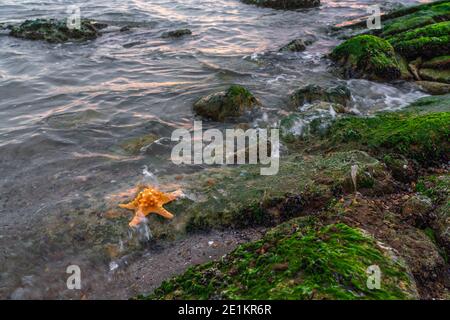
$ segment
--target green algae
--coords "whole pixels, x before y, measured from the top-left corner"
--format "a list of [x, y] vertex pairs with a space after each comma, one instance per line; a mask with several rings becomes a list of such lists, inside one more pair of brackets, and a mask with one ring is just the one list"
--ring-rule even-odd
[[401, 75], [400, 67], [394, 50], [390, 43], [383, 39], [372, 35], [361, 35], [350, 39], [341, 44], [334, 49], [330, 55], [331, 59], [338, 63], [344, 77], [349, 78], [366, 78], [374, 80], [389, 80], [398, 79]]
[[429, 81], [433, 81], [437, 82], [446, 83], [450, 84], [450, 69], [448, 70], [439, 70], [435, 69], [422, 68], [419, 72], [420, 76], [424, 79]]
[[[188, 232], [228, 227], [241, 228], [252, 226], [271, 226], [296, 216], [302, 215], [305, 209], [323, 204], [333, 198], [335, 192], [354, 192], [350, 173], [352, 165], [358, 165], [359, 169], [358, 179], [360, 191], [369, 193], [378, 190], [386, 190], [386, 183], [389, 183], [389, 176], [380, 162], [363, 152], [357, 151], [331, 153], [330, 155], [321, 155], [305, 157], [299, 155], [282, 158], [278, 174], [273, 176], [261, 176], [257, 166], [245, 165], [238, 168], [211, 169], [204, 173], [189, 177], [189, 181], [194, 180], [197, 186], [185, 191], [196, 194], [199, 200], [188, 205], [184, 203], [182, 210]], [[171, 211], [177, 212], [177, 207], [172, 207]]]
[[422, 67], [426, 68], [445, 69], [449, 69], [450, 67], [450, 55], [445, 55], [443, 56], [439, 56], [432, 59], [424, 62], [422, 63]]
[[450, 112], [444, 112], [424, 114], [419, 114], [403, 112], [395, 113], [382, 113], [375, 116], [367, 118], [351, 117], [339, 120], [334, 123], [330, 129], [329, 136], [333, 142], [342, 143], [355, 143], [377, 153], [387, 152], [400, 154], [424, 164], [435, 162], [445, 161], [448, 157], [450, 150]]
[[223, 121], [228, 118], [237, 117], [242, 116], [246, 110], [252, 109], [260, 103], [258, 101], [249, 90], [242, 86], [238, 85], [231, 85], [226, 91], [214, 93], [210, 95], [203, 97], [196, 102], [193, 107], [195, 112], [203, 117], [217, 121]]
[[431, 58], [434, 57], [447, 54], [450, 50], [450, 21], [444, 21], [446, 22], [437, 23], [420, 28], [407, 31], [387, 39], [399, 54], [409, 59], [413, 59], [419, 57]]
[[97, 24], [89, 20], [82, 19], [80, 23], [80, 28], [68, 28], [66, 20], [44, 19], [37, 19], [33, 20], [28, 20], [17, 26], [12, 26], [10, 33], [11, 36], [30, 40], [43, 40], [52, 43], [61, 43], [69, 41], [78, 41], [78, 42], [95, 39], [100, 35], [98, 31], [106, 26], [102, 24]]
[[[242, 245], [222, 260], [190, 268], [182, 275], [166, 281], [149, 296], [140, 296], [139, 299], [407, 299], [412, 297], [407, 290], [413, 285], [403, 264], [395, 260], [380, 248], [373, 239], [367, 236], [359, 230], [340, 223], [321, 227], [314, 218], [294, 219], [271, 230], [262, 240]], [[380, 289], [370, 290], [367, 285], [367, 268], [372, 265], [378, 265], [382, 273]]]

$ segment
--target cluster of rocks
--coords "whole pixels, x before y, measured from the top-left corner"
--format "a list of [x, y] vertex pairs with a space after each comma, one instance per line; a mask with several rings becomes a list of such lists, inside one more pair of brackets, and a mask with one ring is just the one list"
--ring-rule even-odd
[[444, 94], [450, 92], [450, 1], [440, 1], [416, 7], [412, 10], [401, 10], [387, 15], [383, 23], [383, 29], [368, 32], [349, 39], [334, 49], [330, 55], [331, 59], [336, 62], [339, 73], [346, 78], [363, 78], [371, 80], [414, 80], [423, 88], [431, 94]]

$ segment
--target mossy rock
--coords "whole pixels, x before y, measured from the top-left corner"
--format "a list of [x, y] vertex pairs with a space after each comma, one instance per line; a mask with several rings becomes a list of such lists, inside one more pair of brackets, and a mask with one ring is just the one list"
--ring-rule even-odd
[[189, 29], [178, 29], [176, 30], [168, 31], [163, 33], [162, 36], [164, 38], [180, 38], [184, 36], [191, 35], [192, 35], [192, 31]]
[[148, 134], [146, 135], [129, 139], [121, 143], [121, 147], [128, 153], [134, 155], [136, 155], [140, 153], [142, 149], [143, 148], [158, 140], [158, 136], [154, 134]]
[[386, 15], [383, 17], [384, 25], [381, 33], [381, 37], [387, 37], [396, 35], [406, 31], [445, 21], [450, 19], [450, 1], [440, 1], [430, 4], [421, 5], [398, 10]]
[[450, 93], [450, 84], [442, 83], [443, 82], [429, 81], [416, 81], [415, 83], [424, 91], [429, 94], [434, 95], [442, 95]]
[[443, 250], [448, 261], [450, 257], [450, 175], [447, 170], [446, 174], [434, 175], [424, 177], [418, 180], [416, 186], [416, 191], [432, 199], [437, 208], [434, 213], [436, 218], [434, 223], [432, 224], [433, 234], [436, 241]]
[[450, 84], [450, 69], [446, 70], [442, 70], [432, 69], [423, 68], [419, 70], [419, 75], [425, 80]]
[[292, 105], [296, 108], [305, 104], [308, 104], [319, 101], [328, 102], [338, 104], [340, 104], [345, 107], [348, 106], [351, 100], [351, 93], [347, 86], [341, 85], [325, 88], [315, 85], [308, 85], [295, 91], [290, 97]]
[[421, 114], [402, 112], [404, 113], [381, 113], [371, 118], [351, 117], [338, 120], [332, 125], [328, 134], [332, 144], [341, 143], [353, 143], [361, 147], [366, 148], [374, 153], [387, 153], [399, 154], [423, 164], [428, 165], [433, 162], [448, 161], [448, 157], [450, 153], [450, 112], [444, 112]]
[[240, 0], [244, 3], [249, 4], [276, 9], [294, 9], [307, 8], [316, 7], [320, 6], [320, 0]]
[[356, 151], [330, 153], [329, 154], [305, 157], [292, 155], [281, 159], [278, 174], [271, 176], [262, 176], [257, 165], [242, 165], [238, 167], [211, 169], [205, 172], [185, 177], [186, 188], [183, 190], [188, 194], [193, 194], [198, 200], [182, 207], [172, 207], [172, 212], [182, 211], [186, 226], [188, 232], [203, 230], [230, 228], [243, 228], [253, 226], [272, 226], [293, 217], [302, 215], [305, 209], [323, 204], [330, 200], [337, 193], [354, 192], [350, 174], [352, 165], [358, 165], [361, 177], [366, 176], [370, 177], [370, 184], [361, 183], [358, 190], [362, 193], [371, 194], [379, 192], [388, 192], [392, 187], [392, 181], [386, 169], [381, 163], [364, 152]]
[[364, 78], [372, 80], [394, 80], [400, 78], [401, 74], [400, 66], [397, 60], [394, 49], [389, 42], [376, 36], [368, 35], [362, 35], [350, 39], [341, 44], [332, 51], [330, 58], [337, 63], [341, 73], [345, 78]]
[[258, 106], [259, 102], [249, 90], [239, 85], [232, 85], [227, 90], [211, 94], [201, 98], [194, 105], [194, 111], [199, 115], [205, 118], [211, 119], [215, 121], [224, 121], [228, 118], [232, 118], [242, 116], [245, 112]]
[[446, 55], [437, 57], [434, 58], [429, 60], [422, 63], [421, 67], [425, 68], [438, 69], [440, 70], [445, 69], [450, 69], [450, 55]]
[[450, 112], [450, 94], [443, 95], [424, 97], [417, 100], [403, 109], [405, 111], [406, 111], [418, 114], [424, 114], [438, 112]]
[[450, 52], [450, 21], [446, 21], [438, 23], [415, 29], [404, 32], [392, 37], [386, 38], [388, 40], [399, 54], [409, 59], [414, 59], [418, 57], [431, 58], [447, 54]]
[[[262, 240], [242, 245], [221, 260], [190, 268], [182, 275], [166, 281], [149, 296], [139, 296], [140, 299], [279, 299], [287, 300], [320, 299], [412, 299], [417, 298], [414, 281], [410, 277], [404, 264], [387, 252], [385, 248], [378, 245], [375, 240], [362, 231], [341, 223], [321, 226], [312, 218], [292, 220], [270, 231]], [[379, 289], [369, 289], [367, 269], [375, 265], [379, 267], [382, 275]]]
[[10, 36], [31, 40], [43, 40], [52, 43], [61, 43], [71, 41], [75, 41], [79, 42], [94, 39], [100, 36], [99, 30], [107, 26], [103, 24], [98, 24], [89, 20], [81, 20], [81, 24], [79, 29], [73, 28], [74, 29], [68, 28], [66, 20], [44, 19], [38, 19], [34, 20], [28, 20], [17, 26], [11, 27]]

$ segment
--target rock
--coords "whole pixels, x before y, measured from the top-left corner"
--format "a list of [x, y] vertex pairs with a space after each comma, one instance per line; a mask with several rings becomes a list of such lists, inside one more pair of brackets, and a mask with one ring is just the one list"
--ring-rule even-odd
[[448, 70], [439, 70], [435, 69], [421, 68], [419, 72], [420, 77], [425, 80], [436, 82], [441, 82], [445, 83], [450, 84], [450, 69]]
[[346, 41], [334, 49], [330, 55], [330, 58], [337, 63], [340, 73], [346, 78], [363, 78], [371, 80], [393, 80], [401, 78], [400, 66], [396, 58], [396, 54], [391, 44], [385, 40], [375, 36], [369, 35], [360, 35]]
[[194, 104], [194, 111], [200, 116], [217, 121], [223, 121], [227, 118], [238, 117], [243, 115], [247, 111], [259, 105], [258, 101], [249, 90], [239, 85], [232, 85], [225, 91], [217, 92], [201, 98]]
[[142, 149], [143, 148], [158, 140], [159, 137], [156, 135], [151, 133], [146, 135], [130, 139], [122, 143], [121, 146], [125, 151], [133, 155], [136, 155], [140, 153]]
[[450, 84], [443, 83], [439, 82], [429, 81], [416, 81], [415, 83], [424, 91], [432, 95], [442, 95], [450, 93]]
[[[390, 254], [389, 248], [384, 248], [362, 230], [340, 223], [321, 226], [314, 225], [317, 221], [309, 217], [294, 219], [268, 231], [261, 240], [241, 245], [225, 258], [205, 264], [195, 266], [185, 273], [166, 281], [149, 296], [140, 296], [141, 299], [168, 299], [174, 296], [174, 292], [183, 292], [179, 299], [212, 299], [219, 296], [223, 299], [293, 299], [301, 300], [310, 299], [387, 299], [418, 299], [416, 285], [401, 257]], [[368, 288], [367, 266], [376, 265], [382, 270], [382, 285], [376, 291]], [[276, 244], [267, 254], [259, 255], [267, 244]], [[289, 261], [289, 263], [280, 263], [280, 261]]]
[[399, 54], [408, 59], [415, 59], [419, 57], [426, 58], [432, 58], [448, 54], [450, 51], [450, 21], [441, 22], [432, 24], [402, 32], [392, 37], [387, 37], [386, 39], [395, 49]]
[[174, 30], [166, 32], [165, 32], [162, 34], [162, 38], [180, 38], [187, 35], [191, 35], [192, 33], [193, 32], [189, 29], [176, 29], [178, 30]]
[[414, 195], [407, 200], [403, 206], [402, 211], [402, 218], [407, 221], [413, 225], [418, 226], [422, 226], [427, 224], [427, 214], [433, 209], [433, 204], [431, 199], [423, 195]]
[[436, 57], [430, 60], [423, 62], [422, 67], [426, 68], [439, 69], [450, 69], [450, 55], [444, 55], [446, 56], [442, 56]]
[[306, 42], [301, 39], [296, 39], [290, 42], [286, 45], [279, 49], [280, 52], [284, 52], [288, 51], [293, 52], [300, 52], [305, 50], [307, 45], [311, 44], [311, 42], [310, 41], [306, 41]]
[[121, 28], [120, 31], [121, 32], [127, 32], [131, 31], [131, 27], [129, 26], [125, 26]]
[[10, 36], [31, 40], [44, 40], [51, 43], [61, 43], [71, 41], [83, 41], [95, 39], [100, 35], [99, 30], [104, 28], [107, 25], [93, 22], [89, 20], [82, 20], [80, 29], [68, 29], [66, 20], [44, 19], [37, 19], [35, 20], [28, 20], [17, 26], [11, 27]]
[[243, 3], [249, 4], [276, 9], [292, 9], [307, 8], [316, 7], [320, 5], [320, 0], [242, 0]]
[[[301, 88], [294, 92], [291, 96], [291, 100], [292, 104], [296, 107], [301, 106], [305, 104], [310, 103], [321, 101], [326, 102], [337, 104], [347, 107], [351, 99], [351, 92], [346, 86], [342, 85], [331, 87], [325, 89], [319, 86], [315, 85], [308, 85]], [[341, 107], [337, 109], [336, 112], [344, 111]]]

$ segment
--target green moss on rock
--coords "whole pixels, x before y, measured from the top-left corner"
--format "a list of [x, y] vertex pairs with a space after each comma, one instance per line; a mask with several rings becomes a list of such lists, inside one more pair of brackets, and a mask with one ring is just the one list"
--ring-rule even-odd
[[441, 112], [439, 113], [420, 114], [408, 113], [383, 113], [369, 118], [351, 117], [339, 120], [334, 123], [330, 129], [329, 136], [334, 143], [350, 143], [352, 142], [365, 147], [375, 152], [384, 152], [397, 153], [424, 164], [428, 164], [434, 161], [447, 161], [450, 153], [450, 112]]
[[11, 36], [30, 40], [43, 40], [52, 43], [60, 43], [70, 41], [83, 41], [95, 39], [100, 35], [99, 30], [105, 27], [105, 25], [96, 23], [89, 20], [81, 20], [80, 28], [68, 28], [66, 20], [44, 19], [38, 19], [34, 20], [28, 20], [17, 26], [12, 26], [10, 33]]
[[227, 118], [238, 117], [243, 115], [245, 111], [249, 110], [259, 105], [258, 101], [249, 90], [242, 86], [238, 85], [232, 85], [225, 91], [219, 92], [203, 97], [194, 104], [194, 111], [199, 115], [203, 117], [217, 121], [223, 121]]
[[422, 67], [424, 68], [443, 69], [450, 69], [450, 55], [446, 55], [437, 57], [434, 58], [429, 60], [422, 63]]
[[450, 69], [446, 70], [442, 70], [432, 69], [422, 68], [424, 69], [420, 69], [419, 73], [422, 78], [426, 80], [431, 81], [445, 83], [450, 84]]
[[369, 35], [362, 35], [349, 39], [334, 49], [330, 56], [338, 65], [343, 76], [347, 78], [365, 78], [373, 80], [392, 80], [400, 78], [401, 72], [394, 49], [387, 41], [375, 36]]
[[450, 21], [444, 21], [446, 22], [437, 23], [420, 28], [415, 29], [401, 33], [393, 37], [387, 39], [399, 54], [409, 59], [413, 59], [419, 57], [430, 58], [450, 53]]
[[[314, 226], [314, 219], [308, 218], [291, 221], [272, 230], [262, 240], [242, 245], [222, 260], [190, 268], [182, 275], [164, 282], [152, 295], [139, 297], [143, 299], [403, 299], [414, 298], [414, 285], [403, 264], [391, 256], [375, 243], [376, 241], [359, 230], [340, 223], [319, 227]], [[372, 290], [367, 287], [367, 268], [372, 265], [378, 265], [382, 273], [380, 289]]]
[[321, 101], [340, 104], [345, 107], [348, 105], [351, 100], [351, 93], [347, 86], [341, 85], [325, 88], [315, 85], [308, 85], [295, 91], [291, 96], [291, 102], [294, 107], [298, 107], [303, 105], [307, 103], [311, 103]]
[[[364, 152], [356, 151], [338, 152], [327, 155], [320, 155], [307, 157], [295, 156], [281, 158], [279, 172], [273, 176], [261, 176], [257, 166], [251, 165], [240, 166], [239, 168], [211, 169], [204, 173], [194, 175], [185, 179], [185, 183], [192, 186], [185, 192], [195, 194], [198, 200], [178, 210], [182, 210], [187, 231], [205, 230], [228, 227], [240, 228], [252, 226], [270, 226], [303, 214], [304, 210], [325, 203], [331, 199], [336, 192], [353, 192], [354, 188], [351, 181], [351, 165], [358, 165], [359, 169], [360, 183], [358, 191], [365, 193], [387, 192], [391, 187], [391, 180], [385, 168], [381, 163]], [[177, 208], [173, 208], [172, 212], [177, 212]], [[190, 182], [195, 181], [195, 188]]]

